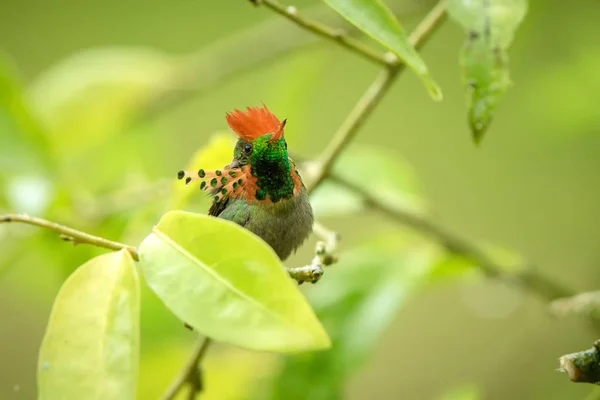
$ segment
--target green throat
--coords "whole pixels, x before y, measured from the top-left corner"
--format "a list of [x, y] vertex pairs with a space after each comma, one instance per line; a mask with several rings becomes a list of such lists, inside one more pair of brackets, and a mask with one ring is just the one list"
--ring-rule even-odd
[[250, 157], [250, 165], [252, 175], [257, 178], [257, 187], [256, 196], [257, 200], [264, 200], [269, 199], [273, 202], [277, 202], [283, 199], [288, 199], [293, 196], [294, 186], [294, 182], [292, 178], [292, 165], [288, 157], [287, 150], [287, 146], [283, 138], [276, 141], [269, 141], [271, 135], [266, 135], [253, 141], [253, 151]]

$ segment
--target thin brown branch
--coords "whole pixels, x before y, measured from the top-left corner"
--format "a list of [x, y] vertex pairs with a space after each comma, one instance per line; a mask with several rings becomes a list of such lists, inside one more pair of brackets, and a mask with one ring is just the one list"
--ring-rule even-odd
[[[112, 250], [116, 250], [127, 249], [132, 256], [134, 260], [139, 261], [139, 254], [135, 247], [125, 244], [89, 234], [60, 224], [37, 217], [33, 217], [23, 214], [5, 214], [0, 216], [0, 223], [23, 223], [36, 226], [56, 232], [61, 240], [71, 242], [74, 244], [87, 244]], [[309, 266], [299, 267], [292, 267], [286, 268], [291, 277], [300, 283], [305, 282], [316, 282], [322, 274], [322, 270], [318, 271], [321, 265], [329, 265], [321, 263], [317, 265], [314, 261]]]
[[135, 261], [139, 260], [139, 256], [137, 251], [134, 247], [83, 232], [63, 225], [40, 218], [30, 216], [23, 214], [6, 214], [0, 216], [0, 223], [12, 223], [12, 222], [29, 224], [50, 230], [59, 234], [61, 239], [79, 244], [87, 244], [112, 250], [118, 250], [127, 249]]
[[172, 383], [160, 400], [173, 400], [177, 395], [185, 386], [189, 386], [190, 393], [189, 398], [194, 399], [196, 395], [201, 392], [203, 388], [202, 375], [200, 369], [200, 363], [206, 354], [209, 346], [212, 342], [209, 338], [199, 339], [199, 340], [191, 356], [179, 375]]

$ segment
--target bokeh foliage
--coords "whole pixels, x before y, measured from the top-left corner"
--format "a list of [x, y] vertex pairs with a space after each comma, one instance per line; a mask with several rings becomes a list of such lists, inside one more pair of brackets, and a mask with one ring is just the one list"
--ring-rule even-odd
[[[2, 161], [8, 160], [5, 155], [13, 156], [2, 171], [3, 190], [0, 199], [3, 209], [33, 212], [105, 236], [131, 243], [139, 242], [168, 207], [169, 190], [146, 193], [147, 199], [140, 199], [136, 192], [139, 187], [140, 193], [157, 180], [166, 179], [169, 187], [172, 172], [180, 168], [195, 150], [210, 141], [182, 133], [186, 138], [173, 144], [173, 133], [194, 131], [194, 126], [160, 120], [133, 126], [126, 124], [137, 109], [137, 101], [147, 88], [134, 76], [127, 77], [128, 66], [135, 65], [136, 56], [142, 66], [149, 60], [136, 49], [126, 49], [125, 54], [120, 50], [107, 49], [102, 70], [93, 67], [90, 72], [98, 74], [89, 86], [82, 87], [72, 84], [84, 81], [80, 74], [65, 74], [57, 90], [66, 92], [53, 101], [66, 101], [62, 105], [38, 103], [35, 92], [46, 86], [38, 82], [48, 78], [40, 74], [37, 82], [26, 85], [16, 75], [9, 60], [6, 64], [6, 86], [12, 112], [2, 118]], [[77, 266], [101, 252], [95, 249], [83, 247], [68, 248], [53, 235], [25, 227], [15, 227], [0, 230], [3, 251], [0, 257], [4, 274], [11, 274], [10, 269], [27, 269], [36, 275], [36, 283], [26, 278], [9, 281], [31, 296], [32, 301], [50, 303], [57, 286]], [[142, 301], [148, 309], [142, 317], [143, 332], [149, 338], [148, 347], [142, 354], [142, 369], [152, 370], [152, 360], [159, 365], [165, 347], [179, 350], [180, 359], [172, 360], [170, 355], [164, 355], [165, 363], [154, 369], [176, 371], [185, 358], [186, 353], [174, 339], [186, 336], [179, 323], [167, 313], [147, 289]], [[202, 126], [210, 133], [223, 128], [222, 110], [230, 108], [231, 97], [242, 106], [246, 100], [257, 101], [250, 95], [237, 95], [248, 76], [242, 75], [233, 82], [224, 86], [216, 103], [199, 100], [193, 107], [205, 107], [204, 115], [214, 114]], [[214, 364], [214, 385], [209, 385], [207, 395], [216, 398], [226, 398], [227, 381], [217, 368], [227, 370], [237, 362], [212, 364], [208, 359], [207, 370]], [[344, 110], [339, 110], [339, 115], [319, 116], [317, 121], [304, 121], [308, 129], [321, 124], [323, 131], [329, 133]], [[388, 179], [402, 187], [409, 186], [413, 176], [397, 173], [378, 174], [376, 179]], [[355, 155], [348, 164], [364, 171], [380, 168], [375, 162]], [[314, 57], [300, 57], [288, 74], [281, 74], [284, 83]], [[318, 152], [318, 139], [308, 144], [297, 134], [294, 139], [302, 151]], [[255, 377], [251, 370], [234, 372], [239, 382], [248, 382]], [[336, 210], [328, 216], [345, 217], [349, 215], [338, 209], [335, 205], [325, 204], [324, 210]], [[58, 131], [46, 124], [50, 109], [53, 120], [67, 127]], [[363, 206], [341, 195], [349, 205], [348, 213], [363, 210]], [[311, 291], [328, 290], [327, 277], [315, 288], [304, 289], [312, 300]], [[295, 89], [294, 96], [288, 96], [288, 101], [293, 107], [296, 91], [318, 94], [313, 87]], [[203, 209], [203, 199], [196, 195], [194, 199], [201, 205], [188, 204], [187, 208], [196, 212]], [[156, 78], [147, 79], [151, 84], [161, 80], [161, 68], [145, 70], [150, 74], [157, 73]], [[307, 115], [312, 108], [304, 104], [292, 110], [300, 115]], [[238, 360], [246, 360], [243, 356], [225, 348], [218, 348], [219, 354], [232, 354]], [[165, 149], [185, 148], [179, 151], [180, 158], [165, 155]], [[80, 130], [99, 140], [88, 148], [87, 135], [77, 135]], [[353, 317], [345, 317], [341, 311], [335, 311], [341, 326]], [[341, 253], [342, 261], [328, 276], [341, 273], [345, 253]], [[153, 380], [142, 375], [140, 386], [155, 384]], [[154, 397], [161, 392], [169, 380], [162, 378], [164, 385], [155, 387]], [[365, 286], [356, 290], [369, 292], [370, 279], [365, 279]], [[398, 252], [394, 262], [401, 263], [406, 255]], [[400, 158], [395, 149], [386, 149], [393, 157]], [[277, 375], [287, 370], [270, 366]], [[281, 92], [281, 84], [271, 90], [275, 95]], [[350, 246], [351, 240], [347, 247], [360, 252], [361, 246]], [[371, 148], [376, 154], [382, 149], [371, 144]], [[48, 159], [48, 167], [40, 167], [44, 158]], [[344, 376], [345, 372], [333, 371], [335, 376]], [[229, 395], [243, 397], [248, 393], [244, 392]], [[85, 76], [85, 65], [80, 65], [81, 74]], [[282, 103], [274, 105], [276, 109], [284, 109]], [[25, 254], [27, 249], [36, 249], [35, 253]], [[272, 390], [284, 390], [281, 383]], [[542, 102], [552, 104], [550, 99], [543, 97]], [[285, 360], [283, 365], [287, 368], [291, 360]], [[399, 197], [411, 191], [399, 191]], [[332, 287], [343, 284], [336, 280]], [[565, 116], [550, 116], [565, 120]], [[67, 128], [71, 122], [77, 128]], [[249, 356], [253, 361], [261, 356]], [[573, 124], [583, 123], [578, 118]], [[357, 83], [355, 91], [362, 90]]]

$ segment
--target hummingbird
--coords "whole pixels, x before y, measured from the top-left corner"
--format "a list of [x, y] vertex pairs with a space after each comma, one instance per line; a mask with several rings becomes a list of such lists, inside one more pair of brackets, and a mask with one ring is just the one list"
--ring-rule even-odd
[[288, 258], [306, 239], [312, 231], [314, 220], [313, 211], [308, 198], [308, 193], [294, 162], [288, 154], [284, 131], [288, 119], [279, 120], [263, 103], [263, 107], [246, 107], [246, 112], [236, 109], [226, 114], [227, 123], [238, 139], [233, 151], [233, 161], [221, 169], [211, 170], [200, 169], [196, 171], [179, 170], [177, 177], [188, 185], [193, 182], [197, 183], [200, 189], [208, 193], [214, 199], [207, 214], [234, 222], [258, 236], [271, 247], [282, 261]]

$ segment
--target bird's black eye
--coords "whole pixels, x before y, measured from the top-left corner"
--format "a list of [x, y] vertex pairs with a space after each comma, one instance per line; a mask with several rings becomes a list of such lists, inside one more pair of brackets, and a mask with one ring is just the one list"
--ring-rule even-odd
[[251, 143], [246, 143], [243, 148], [246, 155], [250, 155], [252, 153], [253, 147]]

